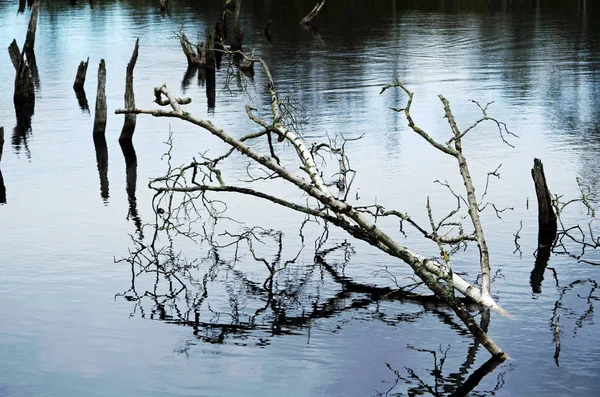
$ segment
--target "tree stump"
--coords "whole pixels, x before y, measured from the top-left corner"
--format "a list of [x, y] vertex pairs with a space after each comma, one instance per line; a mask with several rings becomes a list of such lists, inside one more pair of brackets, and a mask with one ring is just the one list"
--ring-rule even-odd
[[[139, 47], [139, 37], [136, 41], [130, 61], [127, 66], [126, 73], [126, 84], [124, 97], [125, 107], [127, 109], [135, 109], [135, 99], [133, 85], [133, 71], [137, 60]], [[136, 115], [131, 113], [125, 115], [124, 124], [119, 139], [120, 142], [126, 141], [131, 142], [135, 130], [136, 122]]]
[[35, 41], [35, 36], [37, 25], [38, 13], [39, 11], [40, 1], [38, 0], [33, 5], [29, 23], [25, 41], [24, 46], [24, 50], [28, 57], [33, 53]]
[[95, 112], [93, 134], [94, 139], [105, 136], [105, 132], [107, 119], [107, 109], [105, 89], [106, 83], [106, 68], [104, 59], [101, 59], [99, 66], [98, 75], [97, 98], [96, 96]]
[[553, 243], [556, 237], [557, 231], [557, 218], [552, 207], [551, 194], [548, 188], [541, 160], [536, 158], [534, 161], [534, 166], [531, 172], [534, 182], [538, 206], [538, 246], [536, 260], [535, 264], [530, 276], [530, 282], [533, 293], [540, 293], [544, 274], [550, 255]]
[[86, 61], [81, 61], [78, 67], [75, 80], [73, 85], [73, 89], [76, 91], [80, 90], [84, 90], [84, 85], [86, 77], [87, 70], [89, 62], [89, 56]]

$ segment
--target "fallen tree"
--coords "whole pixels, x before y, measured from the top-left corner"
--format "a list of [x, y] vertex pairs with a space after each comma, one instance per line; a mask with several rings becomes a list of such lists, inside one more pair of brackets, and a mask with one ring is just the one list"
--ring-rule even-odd
[[[453, 310], [479, 343], [483, 345], [494, 357], [503, 360], [508, 357], [476, 321], [463, 302], [454, 295], [456, 290], [486, 310], [491, 309], [503, 314], [507, 313], [490, 295], [490, 260], [479, 212], [488, 206], [480, 204], [487, 192], [487, 185], [480, 201], [476, 197], [467, 161], [462, 149], [462, 140], [471, 131], [485, 121], [493, 122], [505, 143], [505, 134], [511, 134], [503, 123], [487, 115], [487, 106], [479, 106], [482, 117], [464, 130], [459, 129], [447, 99], [439, 95], [451, 131], [450, 138], [446, 143], [438, 143], [427, 132], [416, 125], [410, 112], [414, 94], [398, 80], [383, 88], [382, 92], [394, 88], [400, 89], [408, 95], [408, 102], [404, 108], [394, 110], [404, 113], [411, 129], [438, 150], [456, 159], [459, 171], [464, 183], [468, 214], [458, 215], [461, 200], [457, 194], [458, 207], [439, 222], [435, 222], [428, 204], [430, 229], [419, 225], [408, 215], [399, 211], [387, 209], [381, 205], [355, 206], [348, 204], [347, 199], [353, 178], [346, 178], [353, 172], [344, 151], [345, 141], [340, 147], [332, 140], [311, 147], [292, 129], [286, 119], [286, 113], [275, 88], [275, 83], [268, 67], [261, 58], [246, 59], [259, 64], [266, 77], [266, 90], [271, 102], [271, 121], [256, 116], [256, 110], [246, 105], [246, 114], [260, 129], [237, 138], [220, 128], [183, 110], [181, 105], [190, 102], [187, 98], [178, 98], [164, 85], [154, 89], [155, 103], [171, 109], [117, 109], [116, 114], [147, 114], [157, 117], [178, 118], [196, 125], [220, 139], [232, 148], [221, 156], [194, 161], [188, 165], [169, 169], [165, 176], [152, 180], [149, 185], [156, 192], [155, 197], [167, 195], [167, 209], [156, 208], [163, 223], [162, 227], [176, 229], [174, 213], [182, 209], [171, 207], [173, 195], [180, 194], [187, 196], [183, 201], [192, 207], [195, 199], [200, 200], [210, 214], [214, 214], [213, 202], [209, 197], [212, 193], [227, 192], [256, 197], [296, 211], [311, 219], [319, 219], [344, 230], [351, 235], [408, 264], [424, 285]], [[383, 217], [395, 218], [401, 223], [408, 223], [426, 238], [438, 244], [442, 258], [426, 257], [399, 243], [376, 222]], [[480, 288], [471, 284], [451, 269], [448, 252], [470, 241], [475, 242], [479, 248], [481, 284]], [[228, 184], [219, 167], [220, 163], [231, 156], [236, 150], [250, 159], [264, 170], [266, 176], [251, 178], [244, 186]], [[252, 182], [279, 179], [296, 187], [311, 198], [299, 196], [297, 201], [291, 201], [254, 188]], [[325, 181], [315, 159], [325, 151], [339, 159], [340, 175], [337, 185], [342, 194], [334, 195]], [[277, 156], [272, 134], [280, 141], [285, 141], [295, 149], [297, 163], [286, 167]], [[267, 140], [269, 153], [260, 152], [253, 143]], [[470, 219], [473, 231], [465, 234], [461, 221]], [[298, 174], [292, 169], [300, 169], [303, 174]]]

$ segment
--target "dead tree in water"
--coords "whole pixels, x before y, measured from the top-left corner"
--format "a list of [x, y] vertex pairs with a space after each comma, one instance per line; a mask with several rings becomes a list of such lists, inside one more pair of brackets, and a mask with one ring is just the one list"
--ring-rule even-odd
[[183, 51], [186, 57], [188, 63], [188, 67], [204, 67], [206, 61], [205, 56], [203, 45], [202, 43], [195, 45], [190, 42], [184, 32], [182, 28], [179, 33], [180, 42]]
[[73, 89], [76, 91], [80, 90], [83, 91], [84, 89], [84, 85], [86, 77], [87, 70], [89, 62], [89, 56], [86, 61], [81, 61], [78, 67], [75, 80], [73, 85]]
[[[124, 98], [125, 108], [130, 109], [135, 109], [135, 99], [133, 85], [133, 73], [136, 62], [137, 61], [139, 45], [139, 37], [136, 41], [130, 61], [127, 66], [126, 73], [126, 84]], [[135, 130], [136, 122], [136, 114], [126, 114], [123, 127], [119, 139], [120, 142], [131, 142]]]
[[541, 292], [541, 285], [546, 267], [551, 253], [553, 243], [557, 235], [557, 218], [552, 207], [552, 203], [551, 194], [547, 185], [543, 167], [541, 160], [536, 158], [531, 172], [535, 187], [538, 206], [538, 244], [535, 265], [530, 276], [530, 282], [533, 292], [537, 293]]
[[325, 3], [325, 0], [320, 1], [322, 2], [316, 4], [314, 8], [301, 20], [300, 24], [303, 25], [310, 25], [312, 20], [316, 17], [321, 9]]
[[94, 139], [105, 136], [107, 118], [106, 89], [106, 68], [104, 59], [101, 59], [98, 71], [98, 82], [95, 109], [93, 133]]
[[78, 67], [75, 80], [73, 86], [80, 108], [85, 111], [89, 113], [89, 107], [85, 92], [84, 87], [85, 80], [89, 63], [89, 56], [86, 61], [81, 61]]
[[[462, 139], [482, 122], [491, 121], [504, 141], [504, 134], [511, 134], [506, 125], [487, 115], [487, 107], [478, 106], [484, 115], [467, 129], [461, 130], [456, 123], [448, 101], [444, 96], [440, 97], [451, 132], [449, 141], [442, 143], [437, 142], [414, 122], [410, 111], [414, 94], [398, 81], [382, 89], [398, 88], [407, 94], [409, 103], [403, 108], [396, 111], [404, 113], [412, 130], [435, 148], [456, 159], [467, 197], [468, 212], [463, 218], [471, 219], [473, 231], [467, 235], [462, 226], [447, 223], [459, 210], [453, 212], [436, 225], [430, 214], [431, 232], [419, 225], [405, 213], [387, 209], [381, 205], [354, 206], [348, 203], [348, 187], [344, 196], [335, 196], [325, 182], [316, 161], [322, 154], [309, 147], [303, 139], [288, 127], [270, 70], [262, 59], [253, 57], [252, 62], [259, 63], [266, 77], [266, 90], [271, 102], [271, 121], [257, 117], [256, 110], [246, 105], [246, 114], [261, 129], [238, 138], [206, 120], [201, 119], [182, 109], [182, 101], [171, 93], [165, 85], [155, 88], [156, 104], [170, 106], [170, 110], [117, 109], [116, 114], [131, 113], [178, 118], [198, 126], [230, 146], [230, 150], [222, 156], [195, 161], [187, 166], [170, 168], [166, 176], [151, 181], [150, 186], [156, 193], [156, 197], [164, 197], [167, 203], [176, 194], [184, 195], [186, 203], [192, 206], [193, 198], [199, 198], [210, 213], [213, 200], [207, 196], [220, 192], [236, 193], [262, 199], [301, 213], [311, 219], [318, 219], [342, 229], [351, 235], [406, 263], [420, 280], [421, 285], [428, 287], [436, 296], [452, 309], [475, 338], [495, 357], [502, 360], [508, 357], [477, 323], [462, 301], [455, 294], [456, 290], [484, 308], [506, 313], [490, 295], [490, 262], [479, 214], [480, 209], [465, 156], [462, 151]], [[391, 231], [385, 231], [379, 219], [387, 218], [410, 224], [425, 238], [432, 241], [444, 252], [444, 246], [455, 247], [470, 241], [476, 242], [480, 251], [481, 288], [475, 287], [451, 269], [447, 254], [440, 258], [425, 257], [403, 245], [392, 237]], [[295, 201], [272, 195], [251, 187], [227, 184], [219, 164], [235, 152], [239, 152], [248, 158], [265, 172], [262, 177], [251, 178], [250, 183], [267, 179], [280, 181], [296, 187], [304, 196]], [[284, 166], [275, 152], [272, 134], [294, 147], [297, 163], [290, 167]], [[174, 208], [168, 208], [164, 213], [168, 216]], [[268, 152], [258, 151], [268, 146]], [[319, 150], [327, 149], [325, 144]], [[301, 170], [301, 176], [294, 170]]]

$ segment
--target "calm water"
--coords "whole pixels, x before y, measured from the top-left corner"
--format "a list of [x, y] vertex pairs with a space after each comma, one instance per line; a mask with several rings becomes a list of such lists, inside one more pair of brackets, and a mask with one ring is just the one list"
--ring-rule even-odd
[[[225, 396], [230, 395], [349, 396], [402, 395], [437, 384], [439, 395], [447, 395], [489, 358], [487, 351], [472, 349], [473, 342], [449, 311], [389, 300], [344, 290], [313, 257], [318, 225], [308, 227], [306, 247], [296, 261], [278, 274], [271, 289], [266, 288], [267, 271], [242, 248], [237, 262], [232, 249], [221, 249], [216, 259], [207, 245], [174, 239], [171, 260], [179, 260], [183, 285], [123, 261], [140, 237], [139, 225], [155, 221], [147, 179], [165, 174], [168, 131], [173, 130], [173, 164], [183, 164], [202, 152], [219, 153], [224, 146], [201, 131], [181, 122], [139, 116], [134, 141], [137, 158], [137, 190], [132, 191], [131, 159], [127, 164], [117, 140], [123, 121], [111, 111], [122, 106], [125, 71], [136, 38], [140, 37], [140, 53], [135, 70], [136, 104], [141, 108], [153, 108], [153, 86], [163, 84], [194, 99], [188, 109], [239, 136], [255, 128], [245, 115], [244, 104], [251, 104], [266, 115], [268, 100], [262, 94], [265, 78], [258, 72], [241, 93], [235, 81], [227, 79], [226, 66], [217, 72], [215, 108], [208, 108], [205, 87], [194, 79], [183, 88], [186, 63], [175, 34], [183, 24], [190, 38], [215, 23], [221, 13], [221, 2], [172, 1], [170, 17], [162, 18], [154, 5], [144, 1], [98, 2], [92, 10], [87, 3], [72, 7], [57, 1], [41, 5], [35, 48], [40, 77], [30, 132], [17, 131], [11, 96], [15, 72], [6, 54], [0, 58], [0, 123], [7, 132], [1, 166], [7, 201], [0, 209], [0, 396]], [[490, 112], [520, 137], [511, 139], [515, 149], [503, 144], [493, 128], [482, 128], [469, 137], [466, 150], [480, 192], [488, 173], [501, 164], [501, 177], [490, 186], [489, 200], [514, 210], [503, 213], [501, 221], [490, 211], [483, 218], [496, 274], [492, 292], [515, 319], [492, 315], [490, 333], [512, 358], [480, 381], [473, 395], [593, 395], [600, 381], [600, 335], [594, 316], [599, 268], [562, 256], [553, 257], [540, 294], [532, 294], [528, 276], [535, 261], [537, 218], [530, 172], [534, 157], [542, 158], [551, 190], [568, 198], [577, 196], [577, 177], [596, 194], [599, 190], [600, 116], [600, 9], [585, 2], [529, 2], [508, 7], [502, 2], [456, 1], [331, 1], [317, 18], [318, 36], [297, 25], [312, 2], [246, 1], [241, 11], [247, 46], [268, 61], [281, 94], [289, 94], [307, 117], [302, 136], [311, 143], [340, 133], [349, 138], [365, 136], [347, 147], [357, 175], [351, 196], [403, 210], [426, 223], [425, 199], [429, 195], [437, 215], [452, 208], [452, 197], [433, 180], [445, 180], [460, 189], [456, 166], [407, 130], [405, 119], [389, 109], [406, 103], [400, 92], [378, 93], [397, 76], [416, 93], [413, 114], [418, 124], [441, 139], [449, 134], [437, 95], [442, 93], [450, 100], [459, 124], [468, 125], [480, 115], [469, 99], [491, 102]], [[302, 216], [256, 201], [226, 195], [230, 216], [245, 223], [222, 226], [233, 233], [257, 225], [283, 232], [281, 260], [294, 258], [300, 246], [298, 231]], [[385, 287], [391, 283], [377, 271], [386, 266], [399, 280], [410, 275], [405, 267], [361, 242], [327, 257], [328, 262], [353, 280]], [[106, 59], [108, 115], [107, 133], [108, 169], [102, 190], [92, 132], [97, 67], [101, 58]], [[0, 7], [0, 37], [5, 49], [14, 37], [22, 47], [30, 11], [17, 15], [17, 2], [2, 0]], [[81, 110], [71, 88], [78, 62], [90, 57], [86, 90], [92, 113]], [[456, 270], [475, 276], [477, 256], [472, 247], [452, 258]], [[231, 180], [245, 178], [247, 161], [240, 158], [223, 169]], [[427, 255], [437, 255], [435, 247], [410, 234], [405, 243]], [[278, 241], [268, 237], [256, 252], [272, 261], [277, 254]], [[555, 365], [552, 321], [559, 314], [562, 351]], [[586, 212], [575, 208], [564, 216], [567, 224], [586, 224]], [[520, 252], [515, 252], [514, 235], [522, 222]], [[292, 198], [295, 192], [277, 185], [264, 185]], [[348, 236], [332, 231], [329, 247]], [[600, 262], [600, 255], [590, 250], [584, 259]], [[272, 42], [262, 32], [270, 18]], [[292, 150], [281, 147], [281, 158], [292, 159]], [[144, 229], [146, 243], [153, 231]]]

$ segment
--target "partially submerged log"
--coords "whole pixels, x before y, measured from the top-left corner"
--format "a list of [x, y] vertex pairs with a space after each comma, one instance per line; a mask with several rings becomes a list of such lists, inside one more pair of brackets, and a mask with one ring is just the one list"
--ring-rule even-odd
[[314, 8], [301, 20], [300, 24], [302, 25], [306, 25], [311, 24], [311, 22], [318, 14], [321, 9], [325, 3], [325, 0], [320, 1], [322, 2], [316, 4]]
[[87, 70], [89, 62], [89, 56], [86, 61], [81, 61], [78, 67], [75, 80], [73, 86], [74, 91], [80, 90], [84, 90], [84, 85], [86, 77]]
[[537, 293], [541, 292], [541, 286], [544, 274], [550, 255], [553, 243], [557, 234], [557, 218], [552, 207], [551, 194], [547, 185], [543, 167], [541, 160], [536, 158], [534, 161], [534, 166], [531, 171], [535, 186], [538, 205], [538, 247], [535, 265], [530, 276], [530, 282], [533, 292]]
[[[136, 41], [130, 61], [127, 66], [126, 73], [126, 84], [124, 97], [125, 107], [127, 109], [135, 109], [135, 99], [133, 87], [133, 71], [137, 60], [139, 47], [139, 37]], [[136, 114], [125, 114], [124, 124], [118, 141], [126, 141], [131, 142], [135, 130], [136, 122]]]
[[98, 71], [98, 79], [97, 94], [95, 108], [94, 122], [93, 135], [94, 139], [105, 136], [105, 132], [107, 119], [107, 109], [105, 89], [106, 85], [106, 68], [104, 59], [101, 59]]

